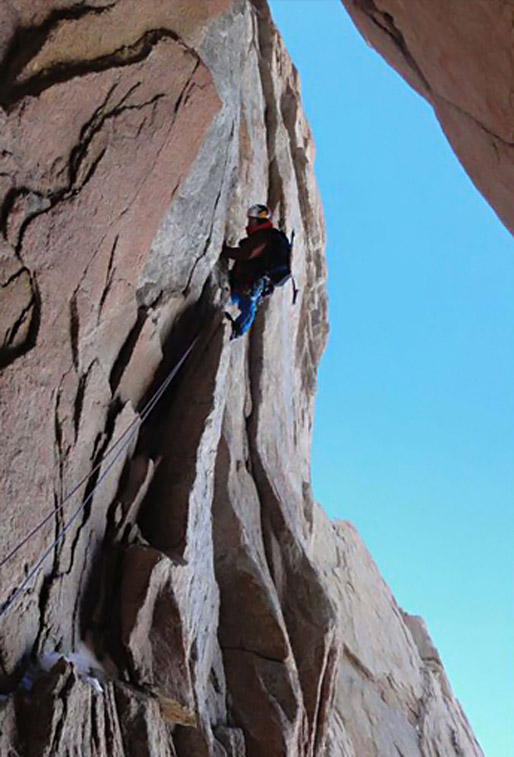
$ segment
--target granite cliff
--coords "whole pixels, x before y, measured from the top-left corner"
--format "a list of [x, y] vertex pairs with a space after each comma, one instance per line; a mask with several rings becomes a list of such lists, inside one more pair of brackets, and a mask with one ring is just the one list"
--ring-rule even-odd
[[[0, 359], [1, 475], [0, 754], [5, 755], [256, 756], [481, 755], [480, 749], [452, 692], [423, 622], [400, 611], [350, 524], [330, 522], [313, 499], [310, 482], [310, 445], [317, 366], [327, 335], [323, 220], [314, 178], [312, 139], [301, 108], [297, 76], [271, 20], [265, 0], [7, 0], [0, 6], [0, 299]], [[301, 295], [293, 308], [289, 288], [279, 291], [261, 309], [250, 336], [231, 344], [221, 315], [226, 289], [226, 266], [219, 258], [223, 240], [236, 241], [244, 226], [246, 206], [265, 199], [286, 231], [296, 230], [295, 271]], [[147, 404], [189, 347], [188, 357], [150, 415]]]
[[450, 3], [443, 0], [408, 0], [342, 0], [354, 22], [367, 41], [404, 77], [409, 84], [431, 104], [444, 132], [471, 179], [510, 231], [514, 233], [514, 101], [513, 97], [514, 61], [512, 46], [514, 7], [512, 0], [454, 0]]

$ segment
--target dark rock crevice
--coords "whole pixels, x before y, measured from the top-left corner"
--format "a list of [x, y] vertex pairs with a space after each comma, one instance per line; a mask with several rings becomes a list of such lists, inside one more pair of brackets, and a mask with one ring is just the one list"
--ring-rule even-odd
[[119, 239], [119, 234], [117, 234], [113, 242], [105, 276], [105, 282], [98, 306], [98, 310], [97, 323], [99, 323], [101, 319], [104, 306], [108, 295], [112, 287], [115, 268], [115, 257]]
[[0, 87], [0, 106], [5, 108], [10, 99], [8, 96], [12, 91], [19, 75], [30, 61], [42, 48], [52, 33], [59, 24], [65, 21], [77, 21], [87, 15], [104, 13], [109, 7], [94, 7], [83, 2], [79, 2], [67, 8], [61, 9], [52, 9], [45, 20], [38, 26], [18, 28], [13, 35], [8, 48], [0, 63], [4, 71], [3, 81]]
[[483, 131], [491, 140], [491, 144], [499, 162], [499, 151], [496, 142], [508, 148], [514, 147], [514, 140], [507, 140], [494, 131], [474, 116], [467, 110], [441, 95], [437, 92], [434, 91], [432, 96], [433, 100], [433, 105], [437, 112], [438, 101], [443, 103], [474, 123], [476, 127]]
[[72, 361], [76, 372], [79, 373], [80, 369], [79, 350], [80, 324], [79, 313], [77, 299], [78, 288], [77, 288], [70, 299], [70, 345], [72, 356]]
[[36, 346], [41, 320], [41, 300], [36, 275], [23, 267], [3, 285], [0, 295], [0, 339], [0, 371], [31, 350]]
[[264, 655], [258, 651], [252, 649], [248, 649], [241, 647], [234, 647], [227, 645], [226, 646], [222, 646], [222, 650], [224, 653], [235, 652], [253, 655], [265, 661], [270, 662], [284, 664], [284, 659], [268, 657]]
[[[165, 97], [165, 93], [157, 93], [147, 100], [140, 102], [129, 102], [130, 98], [135, 94], [141, 86], [141, 82], [137, 82], [130, 87], [119, 99], [116, 103], [110, 104], [118, 88], [116, 84], [112, 86], [101, 105], [96, 109], [88, 121], [82, 126], [78, 142], [72, 150], [69, 160], [69, 179], [67, 189], [61, 191], [59, 199], [66, 199], [71, 194], [75, 194], [82, 190], [91, 179], [106, 150], [103, 145], [95, 143], [95, 138], [109, 120], [118, 118], [124, 113], [130, 111], [140, 111], [149, 107], [151, 108], [160, 100]], [[175, 115], [178, 110], [181, 99], [181, 95], [175, 106]]]
[[91, 373], [95, 365], [97, 365], [97, 361], [95, 359], [89, 366], [85, 372], [79, 376], [76, 394], [74, 399], [73, 414], [74, 442], [77, 443], [80, 427], [80, 423], [82, 418], [84, 402]]
[[344, 644], [343, 653], [350, 663], [364, 678], [370, 682], [375, 682], [375, 677], [373, 674], [366, 666], [350, 649], [347, 645]]
[[211, 400], [216, 379], [223, 338], [223, 332], [219, 319], [205, 341], [197, 346], [172, 394], [161, 410], [160, 418], [162, 425], [157, 437], [161, 440], [160, 450], [155, 453], [160, 459], [155, 475], [142, 508], [139, 524], [146, 539], [159, 549], [176, 557], [182, 555], [186, 546], [190, 488], [195, 476], [195, 457], [200, 436], [203, 432], [205, 421], [212, 409]]
[[[292, 533], [283, 512], [283, 504], [275, 492], [273, 482], [268, 475], [260, 454], [258, 433], [259, 412], [262, 402], [260, 386], [265, 368], [263, 353], [263, 334], [262, 327], [253, 333], [250, 348], [250, 387], [253, 411], [248, 421], [249, 446], [252, 463], [252, 474], [259, 494], [264, 542], [270, 572], [273, 578], [281, 605], [300, 680], [307, 723], [307, 739], [311, 750], [316, 739], [324, 742], [324, 734], [316, 732], [318, 713], [330, 705], [333, 694], [336, 670], [335, 663], [337, 659], [335, 633], [336, 611], [330, 598], [324, 589], [321, 578], [306, 553], [304, 547]], [[297, 580], [298, 575], [303, 577], [300, 585]], [[320, 694], [326, 698], [320, 701]]]
[[[92, 73], [98, 73], [112, 68], [132, 65], [142, 61], [150, 55], [154, 47], [163, 39], [169, 39], [182, 44], [178, 35], [168, 28], [147, 30], [137, 41], [129, 45], [124, 45], [110, 53], [89, 61], [82, 60], [70, 61], [60, 64], [56, 64], [48, 70], [44, 70], [39, 73], [34, 74], [26, 80], [17, 81], [19, 75], [26, 65], [34, 56], [34, 52], [30, 50], [30, 45], [26, 47], [23, 59], [15, 64], [11, 64], [11, 71], [0, 90], [0, 107], [7, 111], [11, 110], [17, 103], [27, 97], [37, 97], [45, 90], [55, 85]], [[46, 30], [43, 35], [37, 30], [31, 30], [34, 37], [39, 37], [37, 52], [42, 46], [48, 35]], [[104, 13], [106, 8], [88, 10], [87, 12]], [[21, 44], [19, 40], [14, 43], [18, 50]], [[25, 60], [28, 53], [29, 57]]]
[[109, 378], [110, 385], [113, 396], [114, 396], [124, 372], [129, 364], [133, 354], [134, 349], [148, 316], [148, 310], [144, 307], [139, 307], [136, 321], [125, 340], [113, 364]]
[[[0, 230], [5, 240], [8, 240], [10, 236], [9, 231], [9, 217], [19, 198], [29, 196], [32, 191], [30, 188], [26, 187], [11, 186], [5, 193], [0, 206]], [[12, 177], [11, 173], [7, 173], [6, 176]]]

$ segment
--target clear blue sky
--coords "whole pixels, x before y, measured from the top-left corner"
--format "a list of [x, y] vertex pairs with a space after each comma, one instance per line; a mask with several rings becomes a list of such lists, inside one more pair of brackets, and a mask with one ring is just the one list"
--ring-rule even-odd
[[272, 13], [301, 76], [304, 106], [314, 134], [317, 151], [316, 170], [327, 222], [331, 336], [320, 370], [314, 437], [313, 472], [315, 496], [332, 516], [353, 521], [402, 607], [425, 618], [451, 681], [487, 757], [514, 756], [513, 554], [514, 514], [514, 247], [511, 237], [472, 185], [449, 147], [429, 106], [366, 44], [354, 28], [338, 0], [271, 0]]

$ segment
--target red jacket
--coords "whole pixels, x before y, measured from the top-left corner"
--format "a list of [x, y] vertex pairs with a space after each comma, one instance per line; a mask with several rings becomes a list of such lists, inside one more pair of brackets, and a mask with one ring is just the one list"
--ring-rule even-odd
[[248, 236], [240, 241], [237, 248], [224, 246], [223, 252], [224, 256], [236, 261], [230, 275], [231, 284], [232, 288], [241, 291], [246, 291], [252, 288], [253, 284], [261, 277], [265, 269], [264, 265], [265, 254], [273, 236], [270, 232], [274, 227], [270, 221], [254, 230], [247, 229]]

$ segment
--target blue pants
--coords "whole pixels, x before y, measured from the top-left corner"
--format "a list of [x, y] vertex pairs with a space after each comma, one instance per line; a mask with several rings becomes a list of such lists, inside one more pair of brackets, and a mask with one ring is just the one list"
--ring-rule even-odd
[[234, 323], [234, 330], [239, 337], [247, 332], [253, 323], [256, 313], [257, 306], [262, 294], [264, 283], [262, 279], [256, 282], [251, 290], [245, 293], [234, 290], [231, 294], [231, 301], [239, 307], [240, 313]]

